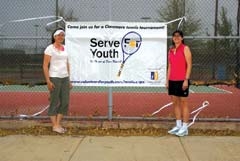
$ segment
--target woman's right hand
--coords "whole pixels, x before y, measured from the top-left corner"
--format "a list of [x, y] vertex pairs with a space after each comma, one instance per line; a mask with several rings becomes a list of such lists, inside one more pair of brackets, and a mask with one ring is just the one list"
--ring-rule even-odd
[[55, 87], [53, 83], [50, 81], [49, 82], [48, 80], [47, 85], [49, 91], [53, 91]]
[[169, 84], [168, 86], [168, 82], [167, 80], [165, 86], [168, 90]]

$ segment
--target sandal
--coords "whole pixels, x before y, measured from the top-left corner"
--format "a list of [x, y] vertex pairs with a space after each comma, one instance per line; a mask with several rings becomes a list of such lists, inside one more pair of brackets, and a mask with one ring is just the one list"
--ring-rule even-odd
[[53, 131], [58, 133], [63, 134], [65, 132], [64, 128], [60, 127], [53, 127]]
[[67, 129], [63, 127], [59, 127], [64, 131], [62, 132], [67, 132]]

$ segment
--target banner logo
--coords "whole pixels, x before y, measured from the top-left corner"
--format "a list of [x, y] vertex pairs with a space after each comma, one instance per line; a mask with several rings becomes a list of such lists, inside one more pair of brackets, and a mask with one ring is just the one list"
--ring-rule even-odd
[[122, 39], [121, 46], [122, 48], [123, 60], [121, 65], [117, 76], [120, 77], [123, 67], [128, 58], [134, 54], [138, 51], [140, 47], [142, 42], [142, 38], [140, 34], [134, 31], [130, 31], [132, 32], [128, 32]]
[[155, 72], [151, 72], [151, 74], [150, 79], [153, 80], [158, 80], [158, 72], [154, 71]]

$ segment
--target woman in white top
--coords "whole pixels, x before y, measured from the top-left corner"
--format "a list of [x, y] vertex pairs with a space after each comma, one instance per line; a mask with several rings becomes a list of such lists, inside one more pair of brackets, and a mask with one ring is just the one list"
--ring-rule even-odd
[[62, 127], [61, 122], [62, 119], [64, 115], [67, 115], [69, 103], [70, 88], [71, 90], [72, 86], [69, 80], [70, 68], [69, 70], [68, 54], [65, 50], [65, 46], [63, 44], [65, 37], [65, 33], [63, 29], [58, 29], [53, 32], [52, 37], [52, 44], [51, 44], [45, 49], [44, 53], [43, 68], [44, 74], [49, 92], [50, 92], [50, 106], [48, 112], [48, 116], [49, 114], [52, 124], [52, 130], [58, 133], [63, 133], [67, 130]]

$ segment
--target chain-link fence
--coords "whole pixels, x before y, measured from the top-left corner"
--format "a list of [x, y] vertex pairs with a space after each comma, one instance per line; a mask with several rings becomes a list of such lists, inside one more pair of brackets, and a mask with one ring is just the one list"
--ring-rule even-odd
[[[239, 32], [240, 10], [240, 4], [239, 0], [205, 0], [201, 1], [195, 0], [151, 0], [147, 1], [143, 0], [93, 0], [89, 1], [85, 0], [57, 0], [53, 1], [43, 0], [1, 0], [0, 10], [1, 14], [0, 20], [1, 24], [0, 29], [0, 64], [1, 100], [1, 109], [11, 109], [10, 112], [6, 110], [0, 110], [0, 116], [9, 116], [21, 113], [31, 113], [42, 107], [32, 104], [48, 104], [45, 83], [42, 70], [43, 52], [46, 47], [50, 42], [51, 33], [56, 27], [65, 26], [63, 22], [47, 25], [49, 22], [53, 22], [57, 18], [31, 19], [28, 18], [55, 16], [61, 16], [67, 21], [113, 21], [136, 22], [167, 22], [180, 17], [186, 16], [187, 20], [181, 27], [185, 34], [185, 43], [190, 46], [193, 56], [193, 69], [191, 77], [192, 84], [197, 85], [201, 85], [222, 84], [235, 86], [239, 88], [240, 68], [240, 43]], [[145, 109], [140, 113], [128, 111], [123, 111], [119, 108], [123, 106], [128, 106], [126, 110], [133, 106], [139, 106], [134, 100], [128, 100], [129, 102], [118, 107], [109, 110], [108, 95], [109, 89], [97, 88], [81, 88], [80, 93], [77, 89], [72, 99], [72, 109], [79, 108], [81, 112], [72, 110], [71, 116], [106, 116], [110, 115], [131, 117], [147, 115], [152, 111]], [[142, 88], [137, 88], [132, 91], [127, 89], [127, 94], [137, 96], [136, 100], [142, 97], [146, 100], [141, 102], [145, 107], [154, 106], [150, 109], [152, 110], [162, 102], [155, 101], [155, 97], [159, 97], [159, 89], [156, 89], [148, 91]], [[168, 26], [168, 31], [169, 39], [168, 46], [171, 45], [171, 34], [177, 27], [178, 23], [173, 23]], [[117, 88], [113, 90], [114, 103], [117, 101], [122, 102], [117, 94], [122, 88]], [[16, 99], [20, 99], [27, 97], [24, 103], [11, 101]], [[146, 99], [143, 95], [147, 92], [153, 99]], [[25, 85], [34, 86], [39, 85], [38, 89], [33, 88], [29, 89]], [[16, 91], [23, 91], [23, 96], [17, 96]], [[237, 102], [236, 105], [232, 104], [235, 108], [240, 108]], [[148, 101], [156, 103], [154, 105], [146, 103]], [[86, 95], [89, 96], [89, 100], [85, 100]], [[45, 93], [38, 93], [39, 89]], [[39, 99], [40, 95], [44, 100]]]

